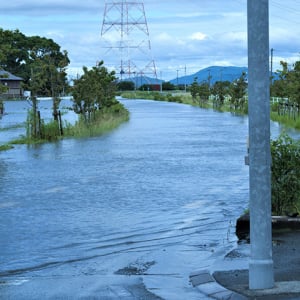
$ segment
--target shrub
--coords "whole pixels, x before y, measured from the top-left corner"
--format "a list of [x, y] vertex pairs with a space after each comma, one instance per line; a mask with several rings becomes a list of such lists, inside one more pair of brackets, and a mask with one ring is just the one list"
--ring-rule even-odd
[[300, 142], [294, 140], [284, 133], [276, 140], [272, 140], [271, 143], [272, 167], [271, 165], [272, 177], [272, 212], [277, 215], [290, 214], [296, 212], [298, 213], [298, 208], [300, 200]]
[[60, 133], [59, 122], [54, 120], [49, 123], [46, 123], [42, 122], [41, 131], [41, 138], [46, 140], [49, 141], [55, 141], [59, 139], [61, 134]]

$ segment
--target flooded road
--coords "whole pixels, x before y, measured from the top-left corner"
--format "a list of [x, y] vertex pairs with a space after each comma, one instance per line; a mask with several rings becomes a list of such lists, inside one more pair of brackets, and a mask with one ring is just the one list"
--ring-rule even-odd
[[[189, 284], [189, 274], [196, 269], [209, 268], [230, 249], [235, 246], [235, 221], [248, 206], [248, 167], [244, 165], [248, 125], [248, 117], [212, 111], [181, 104], [139, 100], [121, 100], [130, 112], [130, 120], [111, 133], [99, 137], [80, 139], [66, 139], [61, 142], [28, 147], [20, 144], [10, 151], [0, 152], [0, 299], [18, 299], [21, 294], [29, 299], [65, 298], [74, 299], [88, 297], [95, 299], [140, 299], [140, 293], [150, 299], [207, 299]], [[280, 128], [272, 124], [272, 134], [278, 134]]]

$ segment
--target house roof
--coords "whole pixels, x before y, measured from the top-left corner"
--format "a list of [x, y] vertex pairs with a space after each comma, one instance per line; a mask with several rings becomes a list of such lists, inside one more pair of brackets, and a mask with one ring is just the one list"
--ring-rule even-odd
[[7, 80], [5, 81], [9, 80], [22, 81], [23, 79], [23, 78], [16, 76], [7, 71], [3, 70], [0, 70], [0, 81], [3, 80]]

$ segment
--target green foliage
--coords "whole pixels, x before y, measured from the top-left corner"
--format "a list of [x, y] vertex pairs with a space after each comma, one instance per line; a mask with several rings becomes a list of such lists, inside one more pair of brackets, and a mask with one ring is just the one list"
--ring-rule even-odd
[[105, 68], [102, 61], [96, 66], [89, 70], [87, 67], [83, 67], [84, 74], [78, 79], [74, 81], [73, 94], [74, 111], [82, 116], [86, 123], [91, 123], [96, 116], [96, 111], [115, 104], [115, 93], [116, 87], [115, 80], [116, 80], [114, 71], [110, 72]]
[[172, 95], [171, 93], [162, 93], [154, 91], [147, 92], [143, 91], [137, 91], [135, 92], [128, 92], [122, 93], [122, 97], [132, 99], [144, 99], [160, 101], [174, 102], [181, 103], [187, 103], [185, 98], [188, 98], [189, 100], [188, 104], [192, 104], [191, 98], [190, 95], [185, 95], [181, 94], [177, 95], [176, 94]]
[[195, 102], [196, 102], [198, 93], [198, 86], [197, 77], [195, 77], [190, 89], [190, 92], [192, 97]]
[[[60, 133], [59, 123], [55, 120], [45, 124], [42, 120], [40, 128], [41, 131], [40, 138], [33, 138], [31, 134], [27, 132], [26, 136], [21, 136], [17, 139], [12, 141], [8, 144], [2, 146], [3, 150], [7, 150], [13, 144], [26, 144], [30, 145], [43, 143], [57, 141], [63, 138], [72, 137], [78, 138], [81, 137], [88, 137], [100, 135], [104, 133], [108, 132], [119, 126], [122, 122], [128, 121], [129, 117], [129, 113], [127, 109], [120, 103], [116, 101], [114, 104], [109, 107], [106, 107], [99, 111], [95, 112], [95, 117], [93, 122], [89, 124], [85, 122], [84, 118], [80, 118], [75, 125], [65, 122], [63, 128], [64, 126], [64, 133], [63, 137]], [[30, 118], [32, 118], [32, 110], [28, 112], [27, 131], [33, 130], [32, 129]]]
[[63, 91], [67, 85], [66, 68], [69, 63], [69, 59], [66, 51], [61, 51], [60, 46], [51, 39], [35, 36], [28, 37], [26, 36], [18, 30], [13, 31], [7, 30], [0, 29], [0, 68], [24, 79], [24, 89], [29, 89], [32, 93], [32, 95], [53, 96]]
[[199, 86], [198, 93], [200, 98], [200, 102], [203, 103], [207, 102], [209, 100], [210, 92], [210, 88], [208, 83], [201, 83]]
[[[1, 95], [1, 94], [6, 92], [8, 89], [8, 87], [2, 84], [0, 80], [0, 97]], [[1, 115], [1, 111], [3, 111], [3, 103], [0, 99], [0, 113]], [[9, 76], [5, 74], [6, 75], [0, 75], [0, 78], [6, 78]], [[1, 62], [1, 58], [0, 60]], [[1, 66], [0, 68], [1, 70]], [[2, 107], [2, 110], [1, 109]]]
[[117, 85], [117, 89], [120, 91], [133, 91], [135, 89], [135, 85], [134, 82], [130, 81], [119, 81]]
[[44, 122], [42, 123], [41, 132], [41, 138], [48, 141], [55, 141], [61, 138], [59, 124], [57, 120], [54, 120], [46, 124]]
[[5, 145], [0, 145], [0, 151], [6, 151], [11, 149], [14, 147], [10, 144], [3, 144]]
[[287, 135], [283, 134], [276, 140], [271, 140], [272, 168], [271, 166], [272, 174], [272, 208], [273, 214], [278, 215], [288, 214], [298, 211], [298, 207], [300, 203], [300, 142], [292, 139]]
[[247, 90], [246, 73], [242, 73], [242, 74], [238, 80], [233, 81], [231, 85], [230, 84], [229, 95], [231, 96], [230, 103], [232, 109], [237, 110], [243, 110], [245, 106], [246, 102], [245, 98]]
[[8, 88], [0, 82], [0, 96], [1, 94], [6, 92]]
[[278, 122], [286, 127], [290, 128], [294, 128], [295, 129], [300, 130], [300, 119], [299, 117], [295, 118], [293, 118], [286, 114], [284, 115], [279, 115], [277, 112], [271, 111], [271, 117], [272, 121]]
[[26, 65], [23, 63], [28, 59], [27, 46], [27, 41], [25, 35], [18, 30], [12, 31], [8, 30], [4, 30], [0, 27], [0, 54], [1, 52], [0, 61], [0, 68], [1, 68], [14, 74], [23, 77], [26, 72]]
[[287, 98], [288, 98], [291, 103], [295, 103], [300, 104], [300, 61], [295, 62], [292, 69], [290, 70], [289, 70], [287, 62], [281, 61], [280, 63], [282, 67], [282, 70], [278, 70], [279, 76], [279, 80], [274, 81], [274, 82], [271, 87], [271, 95], [276, 97]]
[[198, 77], [194, 78], [193, 84], [191, 86], [190, 90], [192, 97], [194, 101], [199, 103], [201, 106], [206, 103], [209, 99], [210, 93], [210, 88], [208, 83], [206, 82], [199, 84], [198, 85], [197, 78]]
[[0, 97], [1, 95], [1, 94], [6, 92], [8, 89], [8, 87], [4, 85], [0, 82]]
[[109, 107], [107, 106], [100, 110], [95, 111], [93, 122], [89, 123], [90, 124], [86, 123], [85, 118], [81, 117], [77, 123], [73, 126], [66, 124], [64, 131], [65, 132], [64, 136], [75, 137], [84, 137], [97, 136], [112, 130], [118, 126], [123, 122], [127, 121], [129, 118], [129, 114], [128, 110], [124, 108], [123, 104], [116, 102]]
[[214, 96], [214, 106], [219, 107], [223, 106], [225, 101], [225, 97], [229, 92], [230, 82], [228, 81], [216, 81], [212, 88], [212, 93]]
[[153, 86], [150, 84], [144, 84], [140, 86], [139, 89], [141, 91], [153, 91]]
[[175, 90], [176, 86], [175, 88], [175, 85], [170, 82], [163, 82], [162, 85], [162, 90], [165, 91]]
[[4, 104], [2, 100], [0, 98], [0, 118], [1, 116], [4, 112]]

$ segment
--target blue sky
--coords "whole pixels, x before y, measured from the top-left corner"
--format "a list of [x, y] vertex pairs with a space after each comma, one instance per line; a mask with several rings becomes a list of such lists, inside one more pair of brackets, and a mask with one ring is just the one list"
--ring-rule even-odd
[[[183, 1], [165, 0], [137, 0], [143, 2], [147, 21], [151, 44], [151, 53], [155, 62], [158, 76], [166, 80], [173, 79], [178, 75], [191, 74], [199, 70], [212, 65], [229, 66], [247, 66], [247, 0], [187, 0]], [[117, 30], [111, 30], [101, 37], [101, 30], [104, 17], [105, 0], [42, 0], [12, 0], [1, 3], [0, 18], [0, 27], [11, 30], [18, 29], [26, 35], [38, 35], [51, 38], [60, 45], [62, 49], [68, 51], [71, 62], [69, 69], [70, 74], [80, 73], [83, 66], [93, 66], [98, 61], [103, 59], [108, 68], [112, 68], [119, 63], [119, 54], [114, 51], [108, 51], [104, 47], [108, 45], [108, 41], [116, 40]], [[278, 69], [280, 60], [284, 60], [291, 64], [300, 59], [300, 0], [270, 0], [270, 47], [274, 49], [274, 69]], [[143, 39], [148, 40], [146, 34]], [[130, 57], [133, 61], [136, 57]], [[148, 58], [144, 58], [147, 64]]]

